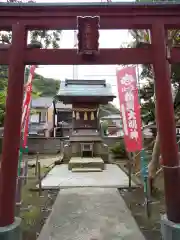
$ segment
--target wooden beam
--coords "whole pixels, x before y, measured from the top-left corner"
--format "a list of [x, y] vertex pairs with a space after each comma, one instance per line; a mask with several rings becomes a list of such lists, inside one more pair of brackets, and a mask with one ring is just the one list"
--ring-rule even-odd
[[[8, 226], [14, 223], [15, 196], [16, 190], [17, 171], [18, 165], [19, 151], [21, 132], [21, 128], [22, 106], [24, 90], [23, 86], [24, 84], [24, 77], [23, 50], [26, 44], [26, 32], [24, 27], [17, 23], [17, 24], [13, 26], [12, 37], [12, 41], [11, 54], [9, 58], [8, 84], [7, 96], [6, 103], [6, 116], [4, 124], [4, 134], [2, 152], [1, 169], [0, 180], [1, 184], [0, 193], [0, 227]], [[11, 190], [12, 191], [7, 190], [7, 184]], [[14, 117], [13, 123], [12, 125], [12, 120]]]
[[0, 65], [7, 65], [9, 62], [9, 51], [4, 49], [1, 49], [0, 47]]
[[172, 64], [175, 63], [180, 63], [180, 48], [173, 48], [171, 52], [170, 64], [171, 62]]
[[[97, 64], [97, 65], [104, 64], [145, 64], [152, 63], [152, 56], [151, 49], [143, 49], [129, 48], [127, 49], [101, 49], [100, 54], [97, 59], [91, 62], [88, 62], [84, 60], [77, 54], [77, 50], [71, 49], [27, 49], [25, 52], [25, 61], [24, 59], [25, 64], [33, 64], [33, 63], [46, 65], [50, 64], [59, 65], [71, 65], [75, 64], [80, 65], [90, 64], [88, 65]], [[170, 63], [180, 63], [180, 48], [173, 48], [171, 51]], [[0, 64], [8, 64], [9, 54], [9, 50], [0, 47]]]
[[[166, 32], [163, 25], [161, 21], [154, 24], [152, 30], [151, 34], [152, 44], [153, 66], [154, 74], [156, 79], [155, 83], [156, 105], [157, 116], [158, 128], [160, 143], [160, 149], [163, 161], [164, 179], [165, 185], [164, 192], [166, 203], [167, 217], [169, 221], [176, 223], [180, 223], [180, 192], [172, 187], [174, 183], [177, 183], [177, 189], [180, 187], [179, 162], [178, 149], [176, 137], [176, 127], [174, 115], [174, 107], [172, 97], [170, 75], [169, 65], [167, 61], [167, 48], [166, 44], [164, 40], [166, 37]], [[164, 116], [166, 116], [166, 121], [164, 121]]]
[[[41, 17], [26, 17], [26, 19], [15, 17], [11, 17], [7, 19], [3, 18], [0, 15], [0, 30], [5, 30], [9, 31], [11, 30], [11, 26], [17, 22], [21, 24], [25, 25], [28, 30], [43, 29], [64, 30], [70, 30], [77, 29], [77, 26], [76, 17], [59, 17], [55, 18]], [[110, 18], [108, 17], [101, 17], [100, 25], [100, 29], [108, 30], [110, 29], [114, 30], [125, 29], [151, 29], [152, 24], [156, 22], [156, 18], [155, 17], [151, 17], [147, 18], [146, 16], [141, 16], [137, 17], [133, 16], [129, 17], [121, 16], [111, 16]], [[180, 18], [174, 17], [165, 18], [167, 17], [160, 17], [161, 21], [164, 22], [165, 28], [168, 29], [176, 29], [180, 28]]]
[[[11, 26], [17, 22], [21, 24], [25, 25], [28, 30], [42, 29], [65, 30], [70, 30], [77, 29], [77, 25], [76, 18], [75, 16], [63, 17], [52, 18], [46, 17], [37, 17], [39, 16], [31, 17], [26, 17], [25, 19], [17, 17], [11, 17], [7, 19], [4, 18], [0, 16], [0, 30], [11, 30]], [[100, 24], [100, 29], [108, 30], [110, 29], [114, 30], [125, 29], [151, 29], [152, 24], [155, 23], [157, 18], [152, 16], [148, 18], [145, 16], [113, 16], [107, 17], [109, 16], [105, 17], [101, 17]], [[180, 28], [180, 18], [174, 17], [160, 17], [161, 20], [164, 24], [166, 29], [176, 29]]]
[[[77, 29], [77, 25], [76, 16], [62, 17], [53, 18], [45, 17], [40, 17], [36, 16], [34, 17], [26, 17], [26, 19], [15, 17], [11, 17], [7, 19], [0, 17], [0, 29], [3, 30], [11, 30], [11, 26], [18, 21], [21, 25], [22, 24], [26, 25], [27, 29], [32, 30], [37, 29], [41, 29], [66, 30], [72, 30]], [[100, 24], [100, 28], [109, 30], [110, 29], [134, 29], [132, 28], [139, 29], [147, 29], [151, 28], [151, 24], [155, 20], [151, 18], [147, 19], [146, 17], [122, 17], [112, 16], [110, 17], [101, 17]], [[177, 18], [173, 23], [177, 25], [178, 21], [177, 22]], [[87, 15], [81, 14], [81, 16], [85, 16]], [[180, 26], [180, 22], [179, 20], [179, 24]]]
[[35, 49], [27, 50], [25, 56], [25, 63], [28, 64], [33, 64], [33, 63], [45, 65], [47, 64], [58, 65], [89, 65], [94, 64], [92, 65], [107, 64], [136, 64], [141, 63], [146, 64], [151, 62], [151, 53], [149, 49], [132, 49], [128, 48], [130, 49], [101, 49], [99, 55], [91, 61], [84, 60], [82, 57], [77, 54], [77, 50], [71, 49], [53, 49], [55, 50], [47, 49], [49, 50], [44, 49], [40, 50], [41, 49]]
[[11, 29], [12, 24], [19, 22], [26, 25], [30, 29], [66, 29], [70, 30], [72, 29], [76, 29], [76, 16], [87, 16], [89, 15], [94, 16], [98, 14], [101, 18], [101, 29], [134, 29], [132, 28], [143, 29], [150, 28], [155, 21], [159, 20], [164, 23], [166, 28], [176, 28], [180, 27], [180, 4], [158, 4], [154, 5], [146, 3], [147, 4], [124, 4], [120, 3], [104, 4], [46, 4], [21, 4], [20, 8], [18, 3], [13, 5], [9, 4], [0, 4], [0, 29], [5, 29], [3, 30]]
[[[90, 61], [83, 59], [83, 57], [77, 54], [77, 50], [73, 49], [26, 49], [24, 56], [24, 63], [29, 65], [33, 64], [52, 65], [99, 65], [126, 64], [147, 64], [152, 62], [151, 51], [150, 49], [144, 49], [128, 48], [126, 49], [100, 49], [100, 53], [97, 57]], [[0, 50], [0, 64], [8, 64], [8, 55], [9, 50], [4, 50]]]

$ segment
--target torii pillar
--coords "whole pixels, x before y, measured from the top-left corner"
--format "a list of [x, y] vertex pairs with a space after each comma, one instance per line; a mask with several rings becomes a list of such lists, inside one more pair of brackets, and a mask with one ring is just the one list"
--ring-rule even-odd
[[21, 125], [22, 108], [23, 96], [24, 74], [24, 49], [26, 45], [26, 31], [24, 26], [18, 23], [12, 26], [12, 44], [9, 50], [9, 66], [8, 83], [8, 87], [6, 105], [6, 112], [4, 128], [4, 136], [2, 154], [2, 159], [0, 173], [0, 240], [21, 240], [20, 226], [21, 220], [14, 217], [15, 207], [16, 184], [19, 153]]
[[169, 66], [167, 53], [166, 38], [166, 32], [164, 26], [161, 22], [157, 22], [152, 25], [151, 34], [152, 36], [153, 64], [155, 76], [155, 89], [156, 97], [157, 119], [157, 125], [159, 133], [160, 139], [160, 146], [163, 162], [164, 177], [165, 191], [166, 209], [167, 215], [162, 216], [161, 222], [163, 239], [166, 240], [173, 240], [180, 239], [180, 193], [179, 189], [180, 185], [180, 170], [178, 154], [178, 147], [176, 141], [176, 128], [172, 95], [171, 86]]

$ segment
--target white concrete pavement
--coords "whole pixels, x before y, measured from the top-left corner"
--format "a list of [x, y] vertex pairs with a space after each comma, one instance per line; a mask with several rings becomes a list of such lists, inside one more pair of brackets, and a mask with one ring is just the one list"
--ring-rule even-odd
[[130, 212], [121, 196], [116, 188], [72, 188], [70, 189], [66, 189], [60, 190], [59, 194], [54, 205], [51, 213], [39, 236], [38, 240], [145, 240]]
[[[114, 164], [109, 164], [105, 165], [105, 169], [101, 172], [73, 172], [68, 170], [68, 165], [64, 164], [62, 164], [54, 167], [42, 181], [42, 188], [45, 189], [61, 189], [65, 188], [82, 187], [100, 187], [107, 188], [105, 187], [112, 188], [127, 188], [129, 184], [128, 176], [116, 165]], [[136, 183], [132, 182], [132, 187], [136, 187]]]

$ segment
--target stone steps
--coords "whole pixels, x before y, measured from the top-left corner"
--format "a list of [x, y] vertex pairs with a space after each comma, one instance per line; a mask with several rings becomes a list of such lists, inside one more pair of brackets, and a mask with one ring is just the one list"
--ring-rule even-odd
[[75, 172], [102, 172], [102, 169], [100, 168], [91, 168], [85, 167], [87, 168], [72, 168], [72, 170], [70, 171]]
[[89, 158], [73, 157], [72, 157], [69, 162], [68, 167], [69, 170], [71, 170], [75, 168], [80, 169], [88, 168], [91, 169], [99, 169], [104, 170], [104, 161], [99, 157]]

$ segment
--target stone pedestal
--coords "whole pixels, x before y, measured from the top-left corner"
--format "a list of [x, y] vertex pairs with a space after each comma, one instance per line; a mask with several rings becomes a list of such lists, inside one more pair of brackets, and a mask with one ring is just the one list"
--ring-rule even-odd
[[0, 240], [19, 240], [23, 239], [21, 237], [21, 228], [20, 230], [21, 219], [19, 218], [15, 218], [15, 220], [13, 224], [3, 227], [0, 227]]
[[89, 158], [73, 157], [72, 157], [68, 165], [68, 169], [71, 170], [76, 171], [80, 171], [82, 169], [84, 171], [100, 171], [104, 170], [104, 161], [99, 157]]
[[162, 239], [165, 240], [179, 240], [180, 238], [180, 224], [177, 224], [172, 222], [168, 220], [166, 215], [162, 215], [161, 218], [161, 227]]
[[64, 163], [68, 163], [70, 160], [72, 156], [72, 145], [71, 147], [70, 143], [67, 143], [64, 147], [64, 155], [63, 159]]
[[109, 150], [108, 145], [107, 145], [102, 142], [101, 144], [100, 142], [100, 148], [101, 154], [100, 155], [103, 160], [105, 163], [109, 163]]

